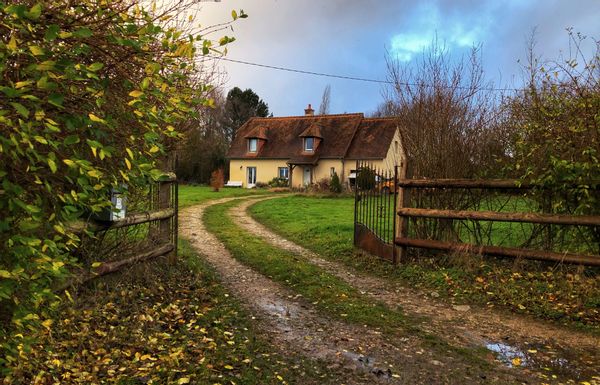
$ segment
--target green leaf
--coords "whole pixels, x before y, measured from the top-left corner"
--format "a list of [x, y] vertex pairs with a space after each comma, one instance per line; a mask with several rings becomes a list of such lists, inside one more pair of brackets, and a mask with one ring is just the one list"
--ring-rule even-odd
[[233, 20], [236, 20], [238, 17], [238, 15], [236, 11], [234, 10], [232, 10], [231, 13]]
[[48, 142], [44, 137], [36, 135], [35, 137], [34, 135], [34, 139], [38, 142], [42, 144], [48, 144]]
[[36, 20], [41, 16], [42, 8], [41, 4], [39, 3], [35, 5], [27, 12], [25, 13], [26, 17], [32, 20]]
[[87, 67], [89, 71], [95, 72], [103, 68], [104, 66], [104, 64], [99, 62], [94, 62], [96, 63], [93, 63]]
[[75, 144], [80, 142], [80, 139], [78, 135], [69, 135], [63, 140], [63, 144], [67, 146]]
[[64, 101], [64, 97], [63, 95], [54, 93], [48, 96], [48, 101], [49, 103], [58, 107], [62, 107], [63, 101]]
[[49, 167], [52, 172], [52, 173], [56, 173], [57, 169], [57, 166], [54, 160], [50, 159], [48, 159], [47, 162]]
[[59, 25], [53, 24], [51, 25], [50, 25], [46, 31], [44, 38], [47, 41], [51, 41], [55, 40], [58, 36], [60, 29]]
[[83, 27], [73, 32], [73, 36], [77, 37], [78, 38], [87, 38], [92, 36], [92, 30], [86, 27]]
[[19, 114], [26, 118], [28, 118], [29, 114], [29, 110], [21, 104], [16, 102], [11, 102], [10, 104], [12, 105]]

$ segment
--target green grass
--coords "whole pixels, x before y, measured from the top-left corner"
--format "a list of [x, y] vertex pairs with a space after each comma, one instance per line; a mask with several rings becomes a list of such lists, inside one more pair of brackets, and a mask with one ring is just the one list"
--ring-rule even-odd
[[47, 383], [176, 384], [188, 378], [190, 384], [235, 384], [336, 383], [336, 372], [327, 368], [323, 362], [281, 351], [273, 346], [261, 335], [257, 334], [249, 316], [221, 285], [215, 273], [202, 259], [197, 256], [185, 241], [180, 246], [180, 262], [175, 266], [167, 266], [165, 262], [157, 261], [137, 265], [120, 273], [101, 278], [77, 292], [71, 290], [72, 303], [66, 299], [60, 309], [54, 315], [50, 330], [38, 336], [38, 342], [12, 365], [13, 373], [7, 380], [6, 384]]
[[270, 193], [270, 191], [265, 189], [228, 188], [221, 188], [218, 192], [214, 192], [210, 186], [203, 186], [181, 185], [179, 187], [179, 207], [182, 208], [189, 206], [203, 203], [209, 200], [218, 199], [228, 197], [241, 197], [253, 195], [262, 195]]
[[433, 254], [407, 260], [396, 267], [353, 248], [353, 198], [327, 198], [300, 196], [290, 196], [258, 203], [249, 208], [253, 217], [276, 232], [331, 260], [340, 262], [359, 270], [393, 281], [418, 287], [428, 291], [435, 291], [445, 297], [492, 306], [503, 306], [519, 313], [527, 313], [543, 318], [580, 326], [585, 329], [600, 332], [600, 314], [596, 308], [600, 300], [600, 280], [597, 269], [565, 265], [558, 266], [528, 261], [519, 261], [486, 257]]

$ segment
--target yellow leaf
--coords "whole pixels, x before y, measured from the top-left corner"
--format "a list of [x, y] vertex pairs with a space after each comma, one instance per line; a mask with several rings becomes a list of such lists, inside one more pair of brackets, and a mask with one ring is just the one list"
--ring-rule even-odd
[[107, 122], [103, 119], [91, 113], [88, 114], [88, 115], [91, 120], [95, 122], [104, 123], [106, 123]]
[[50, 330], [51, 325], [52, 327], [53, 321], [54, 320], [48, 319], [44, 321], [43, 320], [42, 324], [46, 329]]
[[100, 262], [95, 262], [91, 264], [92, 268], [96, 268], [102, 265], [102, 263]]
[[91, 150], [95, 158], [97, 155], [97, 151], [96, 147], [91, 147]]
[[190, 379], [186, 377], [183, 377], [178, 380], [177, 384], [181, 385], [182, 384], [188, 384], [190, 383]]
[[138, 98], [144, 94], [143, 92], [138, 90], [134, 90], [129, 93], [129, 96], [131, 96], [135, 98]]
[[9, 278], [11, 277], [11, 273], [9, 271], [5, 270], [0, 270], [0, 278]]
[[511, 361], [514, 366], [520, 366], [521, 364], [521, 359], [518, 357], [514, 358], [513, 357], [512, 361]]
[[14, 35], [13, 35], [10, 40], [8, 44], [7, 43], [7, 48], [8, 48], [12, 51], [16, 51], [17, 49], [17, 41]]
[[15, 88], [18, 89], [19, 89], [33, 83], [33, 81], [29, 80], [27, 81], [22, 81], [15, 83]]
[[65, 294], [69, 300], [69, 301], [73, 303], [74, 301], [69, 291], [67, 290], [65, 290]]
[[125, 158], [125, 162], [128, 169], [131, 170], [131, 161], [130, 163], [129, 159]]
[[44, 55], [44, 51], [41, 47], [33, 45], [30, 45], [29, 48], [33, 55], [38, 56]]
[[233, 366], [229, 365], [225, 365], [224, 368], [229, 370], [233, 370], [234, 369]]
[[133, 152], [128, 148], [126, 148], [126, 151], [131, 159], [135, 158], [134, 157]]
[[159, 151], [159, 147], [158, 147], [155, 145], [154, 145], [150, 148], [149, 152], [151, 153], [155, 153]]
[[518, 307], [520, 310], [524, 310], [527, 308], [521, 304], [519, 304]]

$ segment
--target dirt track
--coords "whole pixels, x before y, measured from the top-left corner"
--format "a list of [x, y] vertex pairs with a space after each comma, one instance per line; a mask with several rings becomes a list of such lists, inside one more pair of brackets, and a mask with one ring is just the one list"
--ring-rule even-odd
[[[331, 369], [340, 375], [339, 383], [370, 383], [374, 381], [389, 383], [503, 383], [538, 382], [529, 375], [529, 369], [509, 369], [498, 363], [486, 371], [452, 354], [436, 352], [426, 349], [418, 338], [413, 336], [382, 336], [380, 332], [326, 317], [316, 311], [313, 305], [294, 293], [235, 260], [215, 236], [208, 232], [201, 221], [206, 206], [227, 202], [236, 198], [228, 198], [185, 209], [181, 214], [181, 234], [190, 240], [194, 248], [216, 268], [224, 283], [256, 318], [258, 330], [283, 351], [326, 361]], [[264, 238], [278, 247], [298, 253], [316, 265], [350, 283], [366, 294], [393, 307], [399, 306], [407, 313], [424, 317], [421, 328], [443, 336], [454, 345], [473, 347], [489, 342], [503, 341], [506, 335], [519, 339], [528, 336], [517, 329], [525, 320], [499, 318], [476, 309], [456, 308], [433, 300], [420, 293], [400, 287], [392, 287], [385, 281], [355, 273], [340, 265], [326, 260], [270, 232], [247, 215], [246, 207], [260, 199], [248, 200], [230, 213], [244, 229]], [[546, 333], [534, 333], [533, 337], [552, 343], [551, 338], [566, 338], [567, 343], [591, 343], [585, 337], [568, 334], [560, 329], [550, 330]], [[506, 328], [498, 328], [499, 323], [510, 321]]]

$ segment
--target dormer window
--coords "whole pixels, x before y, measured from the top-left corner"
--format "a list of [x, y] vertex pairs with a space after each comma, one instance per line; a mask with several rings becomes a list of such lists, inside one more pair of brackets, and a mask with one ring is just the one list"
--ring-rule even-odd
[[258, 143], [258, 139], [256, 138], [252, 138], [248, 139], [248, 152], [255, 153], [257, 152]]
[[305, 137], [304, 140], [304, 151], [309, 152], [313, 152], [314, 148], [314, 138], [312, 137]]

